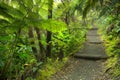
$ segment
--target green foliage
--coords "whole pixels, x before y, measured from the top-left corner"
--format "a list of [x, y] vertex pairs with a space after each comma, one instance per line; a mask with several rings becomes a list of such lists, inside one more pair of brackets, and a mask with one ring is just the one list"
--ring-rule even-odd
[[[110, 59], [108, 59], [106, 68], [109, 69], [110, 69], [109, 72], [112, 76], [113, 79], [116, 79], [119, 75], [120, 77], [120, 70], [119, 72], [120, 68], [119, 62], [120, 64], [119, 59], [120, 61], [120, 43], [119, 45], [120, 41], [120, 36], [119, 29], [120, 27], [119, 22], [120, 24], [119, 20], [120, 22], [119, 18], [116, 17], [116, 15], [110, 15], [106, 18], [102, 17], [98, 24], [99, 24], [100, 28], [100, 34], [101, 32], [103, 36], [103, 40], [107, 43], [105, 43], [107, 55], [110, 56]], [[115, 25], [114, 26], [112, 30], [109, 31], [110, 30], [108, 29], [112, 26], [110, 26], [111, 23]], [[106, 31], [108, 31], [110, 32], [108, 34]]]
[[67, 28], [67, 26], [64, 22], [55, 20], [44, 20], [46, 21], [42, 21], [38, 24], [40, 24], [40, 27], [42, 27], [42, 29], [50, 31], [54, 33], [56, 32], [60, 32], [66, 30]]
[[[33, 78], [40, 74], [40, 76], [38, 76], [38, 79], [44, 80], [46, 76], [47, 77], [59, 70], [64, 64], [66, 62], [66, 58], [64, 57], [68, 57], [80, 48], [85, 39], [84, 37], [86, 32], [86, 28], [82, 29], [80, 28], [83, 28], [83, 24], [77, 22], [81, 20], [81, 18], [78, 19], [79, 15], [77, 12], [75, 16], [76, 9], [77, 10], [76, 6], [80, 5], [78, 4], [79, 0], [74, 1], [64, 1], [64, 5], [62, 2], [59, 6], [62, 8], [60, 9], [55, 9], [53, 5], [50, 5], [49, 0], [8, 0], [10, 1], [5, 0], [1, 0], [0, 3], [0, 54], [0, 79], [4, 80], [8, 79], [11, 80], [16, 79], [14, 80], [23, 79], [21, 78], [28, 80], [34, 79]], [[46, 62], [46, 46], [48, 45], [46, 42], [46, 31], [48, 31], [52, 32], [52, 40], [50, 41], [52, 44], [52, 55], [53, 55], [52, 59], [48, 59]], [[52, 8], [53, 14], [53, 19], [48, 19], [48, 8]], [[67, 26], [62, 18], [65, 18], [67, 11], [68, 13], [69, 25]], [[44, 57], [45, 58], [44, 60], [40, 59]], [[32, 51], [34, 50], [36, 49], [36, 52]], [[74, 29], [74, 28], [78, 28], [79, 29]], [[59, 56], [62, 54], [62, 57]], [[33, 28], [32, 29], [32, 30], [29, 29]], [[37, 59], [39, 58], [40, 60]], [[38, 73], [39, 70], [39, 74]]]
[[108, 49], [106, 49], [108, 56], [113, 56], [109, 59], [108, 59], [106, 68], [109, 69], [110, 68], [112, 69], [108, 72], [112, 74], [113, 79], [119, 76], [120, 74], [120, 70], [119, 72], [120, 68], [119, 62], [120, 64], [119, 59], [120, 61], [120, 47], [119, 49], [118, 44], [120, 40], [111, 40], [113, 41], [109, 40], [111, 42], [108, 44], [106, 44], [106, 48]]
[[[73, 54], [81, 48], [82, 44], [85, 40], [85, 35], [87, 30], [85, 29], [87, 28], [82, 29], [82, 26], [78, 26], [81, 24], [76, 24], [76, 25], [72, 23], [71, 24], [71, 28], [73, 28], [62, 32], [61, 32], [54, 34], [53, 35], [53, 42], [52, 43], [54, 47], [53, 50], [54, 55], [59, 56], [57, 57], [61, 56], [57, 54], [60, 52], [60, 51], [62, 47], [62, 51], [65, 53], [63, 53], [65, 57]], [[62, 54], [61, 52], [60, 54]]]
[[51, 76], [52, 75], [59, 71], [64, 65], [66, 62], [68, 58], [64, 58], [62, 62], [60, 61], [59, 60], [59, 59], [54, 60], [50, 59], [47, 59], [47, 63], [45, 64], [43, 69], [39, 70], [40, 74], [39, 76], [38, 74], [37, 80], [44, 80], [48, 79], [49, 80]]
[[109, 16], [109, 13], [115, 13], [112, 15], [117, 15], [115, 16], [119, 15], [119, 8], [120, 6], [119, 5], [120, 1], [118, 0], [113, 0], [109, 1], [107, 0], [102, 2], [104, 3], [102, 4], [106, 4], [102, 7], [101, 13], [100, 11], [100, 16], [105, 16], [105, 15]]

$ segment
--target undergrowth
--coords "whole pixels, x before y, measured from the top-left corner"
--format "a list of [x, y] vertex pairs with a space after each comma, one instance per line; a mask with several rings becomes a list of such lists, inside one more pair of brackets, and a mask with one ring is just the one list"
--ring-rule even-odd
[[108, 55], [109, 59], [107, 59], [106, 64], [106, 71], [104, 71], [111, 75], [111, 78], [114, 80], [118, 80], [120, 77], [119, 78], [120, 74], [120, 38], [113, 35], [115, 29], [111, 30], [113, 31], [109, 33], [111, 34], [107, 34], [106, 31], [108, 26], [109, 28], [108, 24], [99, 24], [99, 32], [102, 36], [102, 40], [104, 41], [104, 44], [106, 48], [106, 54]]
[[50, 59], [46, 60], [49, 61], [44, 65], [43, 69], [39, 70], [40, 75], [38, 75], [37, 80], [50, 80], [51, 75], [52, 75], [59, 71], [60, 69], [61, 71], [61, 69], [65, 64], [67, 62], [68, 58], [65, 58], [61, 61], [59, 61], [59, 59], [54, 60]]
[[105, 44], [106, 50], [107, 55], [110, 57], [107, 61], [106, 69], [110, 69], [109, 72], [112, 76], [114, 78], [118, 77], [119, 75], [120, 77], [120, 48], [118, 48], [117, 44], [119, 43], [119, 39], [110, 40], [108, 39], [104, 41], [108, 42], [110, 42]]

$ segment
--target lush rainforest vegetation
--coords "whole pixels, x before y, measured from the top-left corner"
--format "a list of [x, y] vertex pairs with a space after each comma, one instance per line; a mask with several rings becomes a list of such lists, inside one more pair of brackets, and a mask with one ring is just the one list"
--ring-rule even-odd
[[90, 29], [93, 23], [97, 26], [98, 26], [100, 30], [100, 34], [103, 35], [103, 40], [105, 41], [106, 51], [108, 55], [110, 57], [107, 62], [106, 68], [106, 72], [109, 72], [112, 76], [114, 78], [120, 76], [120, 1], [118, 0], [0, 0], [0, 80], [48, 80], [50, 76], [60, 70], [64, 65], [70, 57], [82, 47], [82, 44], [85, 40], [85, 36], [86, 32]]

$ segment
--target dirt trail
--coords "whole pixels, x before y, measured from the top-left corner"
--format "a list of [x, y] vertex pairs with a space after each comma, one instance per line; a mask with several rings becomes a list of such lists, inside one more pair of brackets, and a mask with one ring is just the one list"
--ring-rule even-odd
[[100, 38], [100, 35], [97, 34], [97, 28], [93, 28], [87, 33], [86, 37], [86, 41], [83, 48], [79, 52], [75, 54], [75, 57], [71, 59], [68, 63], [66, 67], [64, 67], [64, 69], [57, 73], [53, 76], [52, 75], [52, 80], [112, 80], [110, 79], [106, 79], [103, 74], [104, 72], [103, 64], [105, 61], [107, 57], [105, 53], [105, 48], [103, 46], [103, 42]]

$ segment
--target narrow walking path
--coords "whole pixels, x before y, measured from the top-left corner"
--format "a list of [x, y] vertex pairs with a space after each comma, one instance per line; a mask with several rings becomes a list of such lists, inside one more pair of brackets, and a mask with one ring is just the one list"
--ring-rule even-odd
[[105, 49], [103, 45], [103, 41], [101, 39], [99, 34], [97, 33], [98, 29], [96, 28], [92, 28], [86, 35], [86, 43], [85, 41], [84, 46], [79, 52], [75, 54], [75, 57], [85, 58], [98, 59], [106, 59], [107, 57], [105, 53]]
[[106, 54], [105, 53], [105, 49], [103, 45], [103, 41], [100, 39], [100, 35], [97, 34], [98, 29], [97, 28], [93, 28], [87, 33], [86, 38], [86, 43], [85, 41], [84, 46], [79, 52], [74, 55], [74, 59], [73, 57], [68, 63], [66, 67], [64, 67], [64, 69], [57, 73], [52, 77], [52, 80], [105, 80], [103, 74], [104, 73], [103, 70], [103, 64], [102, 64], [107, 58]]

